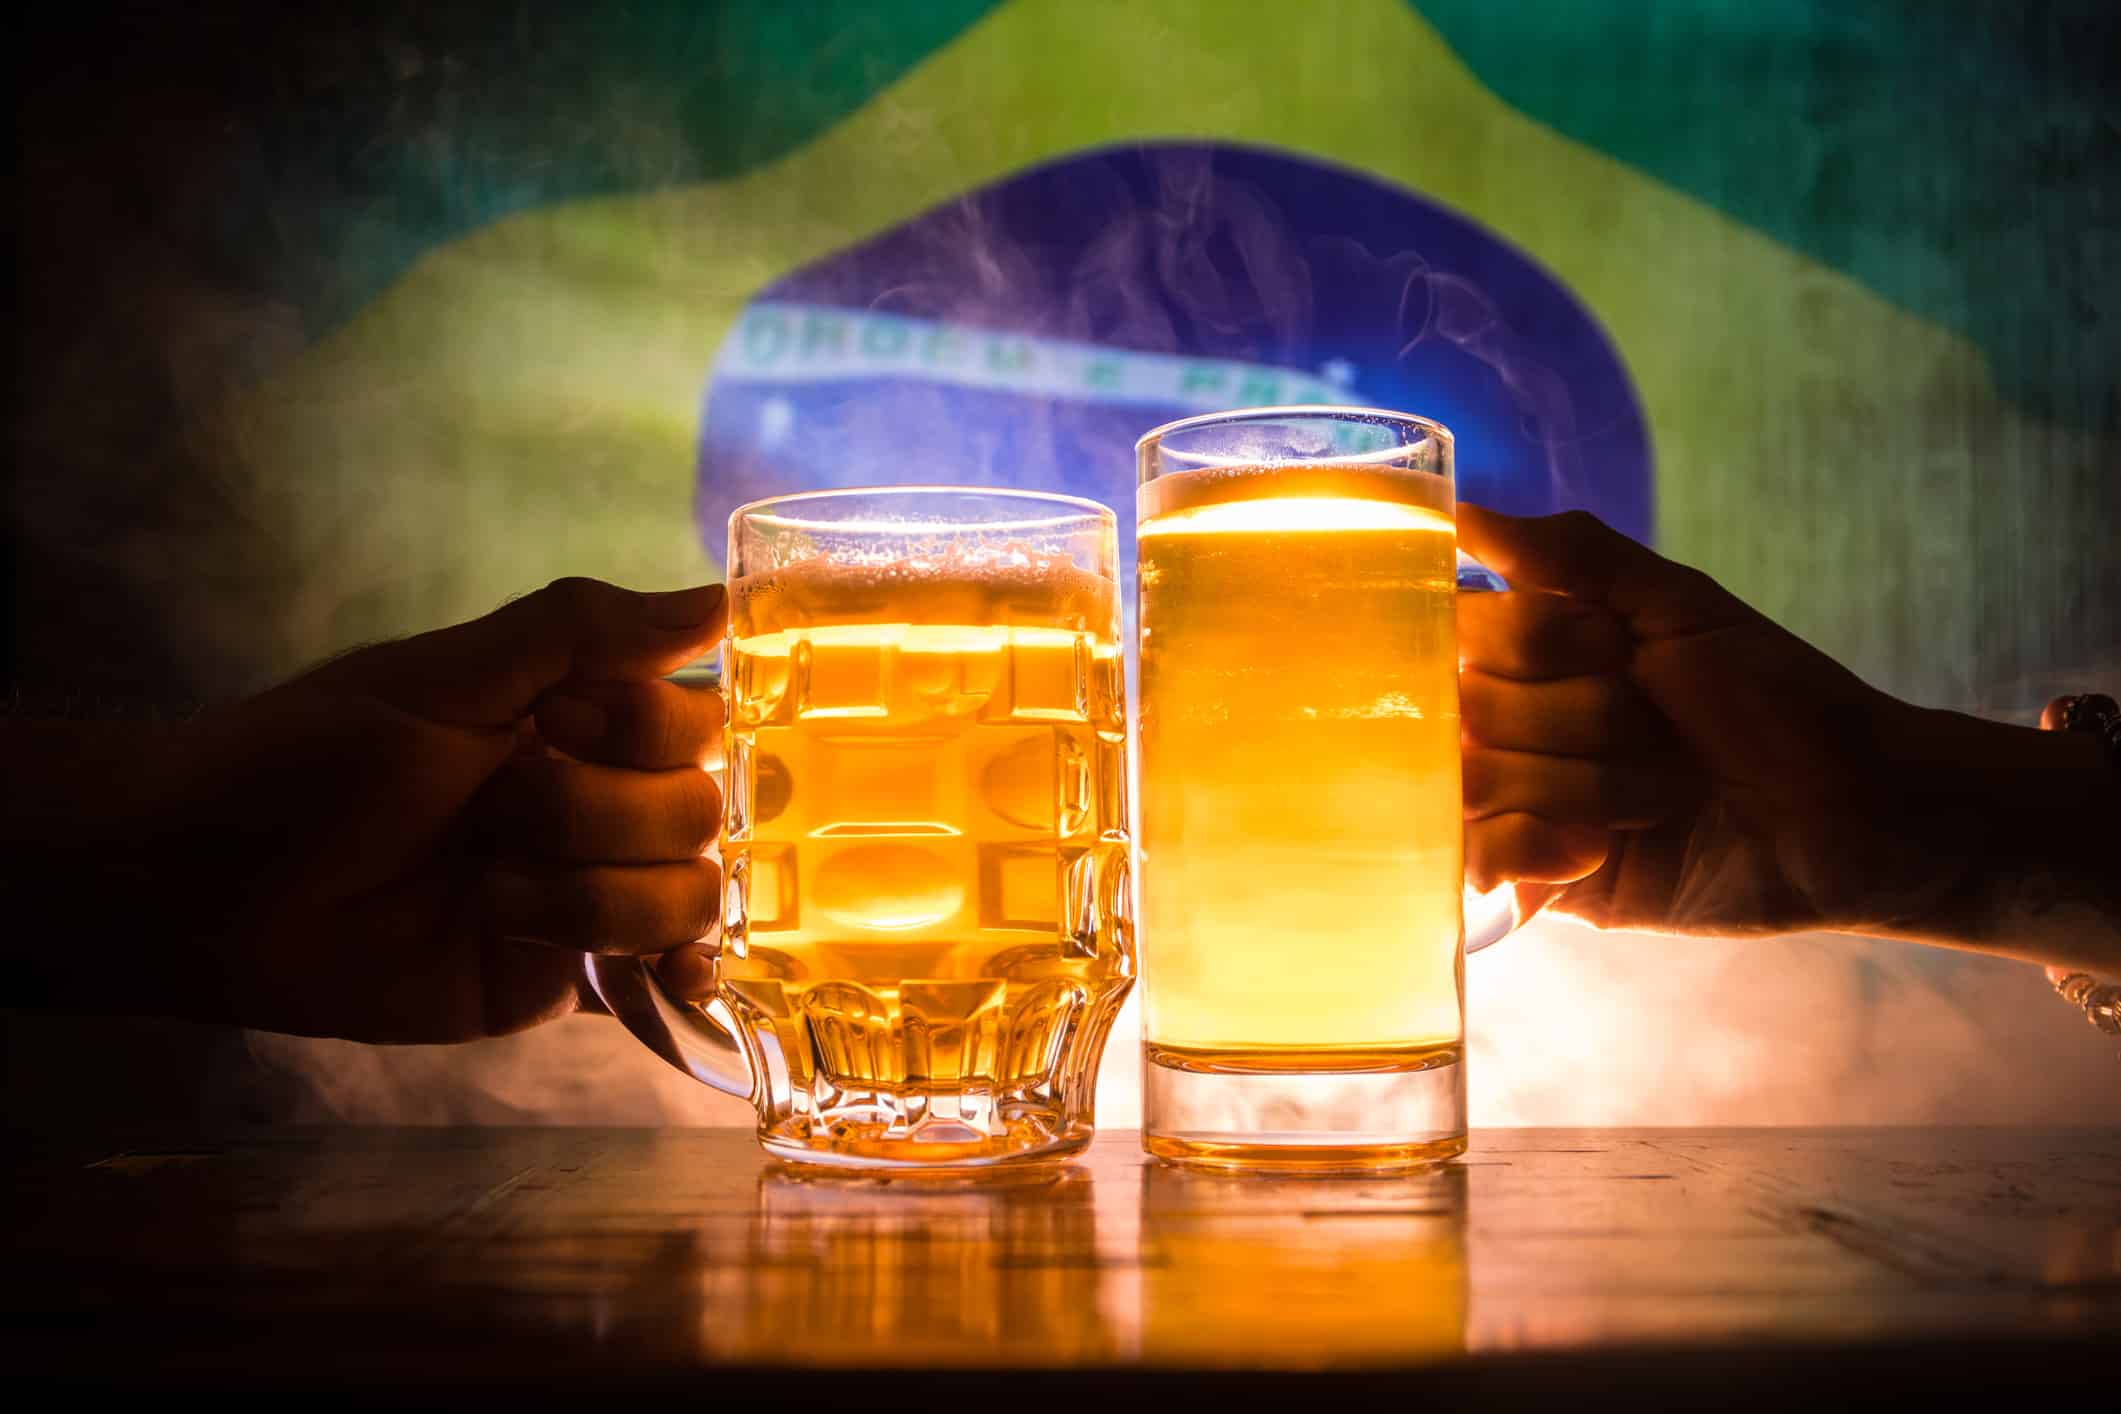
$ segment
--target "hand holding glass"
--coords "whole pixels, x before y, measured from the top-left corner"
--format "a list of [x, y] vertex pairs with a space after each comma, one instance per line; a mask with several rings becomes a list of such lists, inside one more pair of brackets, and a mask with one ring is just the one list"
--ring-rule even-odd
[[1033, 494], [908, 487], [792, 496], [742, 507], [730, 522], [731, 633], [723, 672], [730, 705], [723, 936], [713, 999], [701, 1009], [673, 1001], [625, 959], [592, 964], [604, 999], [651, 1046], [696, 1077], [754, 1100], [765, 1149], [793, 1162], [893, 1169], [980, 1167], [1058, 1159], [1088, 1144], [1099, 1055], [1134, 974], [1114, 513], [1087, 501]]

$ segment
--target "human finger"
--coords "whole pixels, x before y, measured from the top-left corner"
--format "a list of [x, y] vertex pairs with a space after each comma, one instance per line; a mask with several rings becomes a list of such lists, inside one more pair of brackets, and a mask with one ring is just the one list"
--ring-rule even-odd
[[1535, 682], [1518, 681], [1480, 671], [1466, 671], [1460, 677], [1461, 724], [1467, 736], [1487, 747], [1564, 756], [1634, 756], [1664, 742], [1669, 736], [1661, 715], [1623, 675], [1612, 673]]
[[646, 770], [705, 765], [719, 750], [725, 714], [724, 700], [718, 691], [661, 680], [646, 682], [567, 682], [540, 698], [535, 714], [539, 733], [550, 744], [580, 760]]
[[711, 935], [719, 921], [721, 866], [710, 858], [652, 864], [583, 866], [541, 871], [532, 866], [495, 866], [479, 881], [484, 922], [493, 933], [587, 952], [652, 956]]
[[721, 791], [710, 774], [694, 766], [651, 772], [586, 763], [552, 755], [518, 756], [496, 777], [480, 807], [488, 837], [496, 851], [550, 861], [637, 863], [682, 860], [699, 855], [718, 836], [722, 810]]
[[728, 599], [721, 584], [663, 593], [639, 593], [590, 578], [559, 579], [478, 619], [351, 654], [318, 671], [329, 679], [354, 685], [413, 715], [460, 726], [498, 726], [525, 715], [541, 695], [569, 678], [606, 681], [654, 680], [701, 656], [723, 635]]
[[1467, 822], [1465, 829], [1465, 871], [1468, 882], [1478, 891], [1485, 892], [1508, 882], [1570, 883], [1595, 873], [1607, 860], [1612, 833], [1602, 827], [1555, 822], [1523, 812], [1512, 812]]
[[713, 944], [703, 941], [683, 944], [663, 954], [656, 962], [657, 976], [667, 994], [678, 1001], [705, 1002], [713, 997], [717, 984], [715, 961], [717, 950]]
[[1463, 502], [1456, 509], [1459, 540], [1466, 550], [1518, 588], [1540, 589], [1600, 604], [1621, 616], [1637, 637], [1656, 638], [1703, 632], [1752, 617], [1752, 610], [1703, 572], [1667, 559], [1580, 509], [1549, 516], [1515, 517]]
[[1558, 823], [1594, 825], [1612, 829], [1633, 829], [1651, 826], [1699, 798], [1700, 782], [1694, 773], [1657, 760], [1613, 760], [1551, 755], [1480, 747], [1465, 751], [1463, 758], [1464, 813], [1468, 821], [1517, 812], [1527, 812]]
[[1461, 666], [1512, 679], [1534, 681], [1619, 671], [1627, 665], [1635, 645], [1625, 623], [1610, 612], [1585, 601], [1537, 591], [1515, 590], [1506, 592], [1470, 592], [1457, 595], [1458, 648]]

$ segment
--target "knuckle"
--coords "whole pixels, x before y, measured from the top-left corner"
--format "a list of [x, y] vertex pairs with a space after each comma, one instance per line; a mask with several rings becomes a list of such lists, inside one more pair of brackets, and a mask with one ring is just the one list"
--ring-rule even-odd
[[1715, 581], [1704, 571], [1693, 565], [1659, 556], [1669, 568], [1668, 574], [1679, 584], [1691, 590], [1699, 591], [1715, 587]]
[[1555, 526], [1565, 543], [1579, 546], [1599, 543], [1612, 534], [1610, 528], [1597, 516], [1583, 509], [1571, 509], [1554, 516]]
[[1709, 573], [1693, 566], [1667, 561], [1673, 568], [1676, 592], [1692, 603], [1704, 605], [1719, 604], [1732, 597]]
[[606, 586], [595, 580], [584, 576], [566, 576], [551, 580], [540, 593], [562, 612], [576, 616], [589, 614], [601, 602]]

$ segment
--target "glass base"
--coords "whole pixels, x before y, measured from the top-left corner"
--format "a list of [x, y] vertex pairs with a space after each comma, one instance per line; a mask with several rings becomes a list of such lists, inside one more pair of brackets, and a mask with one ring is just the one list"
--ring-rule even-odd
[[843, 1124], [812, 1129], [805, 1120], [760, 1131], [761, 1144], [768, 1155], [786, 1164], [841, 1170], [864, 1170], [877, 1175], [959, 1177], [999, 1170], [1013, 1171], [1063, 1162], [1087, 1148], [1094, 1133], [1091, 1124], [1079, 1123], [1057, 1130], [1022, 1122], [999, 1134], [961, 1133], [908, 1136], [879, 1125], [866, 1128]]
[[1169, 1056], [1153, 1043], [1145, 1046], [1143, 1146], [1150, 1155], [1174, 1163], [1216, 1170], [1328, 1175], [1371, 1175], [1430, 1167], [1463, 1153], [1467, 1147], [1465, 1073], [1460, 1045], [1424, 1048], [1387, 1067], [1371, 1062], [1358, 1069], [1324, 1070], [1309, 1065], [1268, 1071], [1259, 1056], [1233, 1057], [1230, 1065], [1206, 1068], [1196, 1053]]

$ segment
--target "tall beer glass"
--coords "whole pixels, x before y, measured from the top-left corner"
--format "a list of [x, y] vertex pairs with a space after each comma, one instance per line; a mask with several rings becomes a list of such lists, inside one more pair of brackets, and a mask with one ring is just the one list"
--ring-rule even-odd
[[723, 850], [728, 885], [717, 993], [747, 1054], [764, 1147], [777, 1156], [804, 1162], [905, 1168], [973, 1166], [1058, 1158], [1088, 1143], [1099, 1054], [1133, 977], [1124, 692], [1118, 634], [1115, 515], [1096, 503], [1040, 494], [911, 487], [789, 496], [744, 506], [731, 518], [727, 811]]
[[1145, 1147], [1164, 1158], [1214, 1165], [1324, 1171], [1385, 1169], [1440, 1160], [1465, 1149], [1462, 804], [1454, 598], [1457, 566], [1450, 434], [1442, 425], [1398, 413], [1318, 407], [1262, 409], [1192, 418], [1154, 430], [1139, 442], [1141, 851]]

